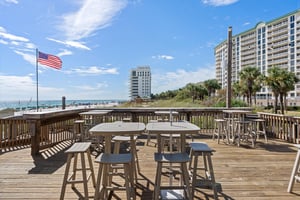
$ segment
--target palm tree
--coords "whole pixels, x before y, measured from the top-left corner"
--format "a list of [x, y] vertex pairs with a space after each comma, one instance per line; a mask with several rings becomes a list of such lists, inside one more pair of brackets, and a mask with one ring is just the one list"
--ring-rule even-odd
[[281, 68], [277, 67], [273, 67], [269, 69], [268, 70], [268, 76], [265, 77], [265, 82], [269, 87], [272, 91], [274, 95], [274, 113], [277, 114], [277, 109], [279, 93], [279, 79], [281, 71]]
[[216, 90], [221, 89], [221, 86], [216, 79], [210, 79], [205, 81], [204, 82], [204, 86], [207, 90], [208, 91], [208, 95], [210, 96], [214, 93], [215, 93]]
[[260, 86], [261, 78], [259, 78], [263, 75], [260, 72], [258, 68], [254, 67], [245, 67], [245, 68], [241, 70], [239, 74], [240, 76], [240, 83], [245, 85], [247, 88], [247, 101], [250, 106], [252, 105], [252, 96], [256, 93], [257, 87], [259, 84]]
[[197, 88], [196, 84], [190, 83], [186, 85], [186, 89], [188, 90], [190, 95], [192, 98], [192, 99], [193, 104], [196, 97], [196, 86]]
[[295, 83], [299, 81], [297, 77], [294, 73], [284, 70], [281, 75], [282, 79], [281, 80], [279, 93], [280, 105], [281, 113], [284, 114], [284, 110], [286, 110], [286, 97], [289, 91], [294, 90], [294, 87]]
[[284, 114], [285, 106], [284, 106], [286, 101], [284, 101], [288, 92], [294, 89], [294, 87], [295, 83], [299, 81], [295, 74], [284, 69], [277, 67], [273, 67], [268, 70], [268, 75], [265, 79], [266, 84], [270, 87], [274, 94], [275, 99], [274, 106], [274, 112], [277, 113], [277, 109], [278, 99], [279, 96], [281, 114]]
[[242, 99], [244, 102], [246, 97], [247, 99], [247, 104], [249, 105], [248, 89], [246, 85], [242, 82], [240, 81], [238, 81], [234, 83], [233, 86], [233, 90], [234, 92], [239, 98], [242, 97]]
[[196, 88], [196, 95], [198, 99], [203, 100], [205, 96], [209, 95], [208, 94], [208, 92], [207, 88], [200, 84], [198, 84]]

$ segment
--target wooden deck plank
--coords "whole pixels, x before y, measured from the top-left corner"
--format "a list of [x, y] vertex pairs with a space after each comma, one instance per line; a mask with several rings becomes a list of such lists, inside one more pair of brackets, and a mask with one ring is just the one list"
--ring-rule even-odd
[[[239, 147], [233, 145], [219, 144], [211, 139], [202, 137], [196, 139], [196, 141], [205, 142], [213, 149], [217, 151], [212, 156], [214, 167], [216, 181], [222, 185], [222, 193], [219, 194], [219, 199], [241, 199], [245, 200], [256, 199], [260, 200], [271, 199], [296, 199], [300, 198], [300, 183], [294, 185], [294, 195], [286, 192], [296, 153], [296, 149], [290, 144], [271, 140], [265, 145], [261, 139], [254, 150], [250, 144], [243, 144]], [[65, 168], [66, 156], [63, 152], [65, 151], [70, 143], [67, 142], [42, 154], [43, 156], [32, 157], [30, 154], [30, 148], [26, 148], [0, 154], [0, 199], [57, 199], [59, 198], [62, 181]], [[156, 167], [153, 154], [157, 148], [152, 146], [145, 146], [146, 140], [142, 137], [138, 146], [138, 154], [142, 173], [147, 179], [138, 181], [141, 186], [137, 189], [138, 195], [136, 199], [151, 200]], [[200, 189], [200, 192], [196, 192], [196, 196], [200, 199], [213, 199], [212, 190]], [[78, 199], [78, 197], [68, 185], [64, 199]], [[126, 193], [118, 192], [119, 199], [124, 199]], [[90, 195], [93, 195], [94, 190], [90, 182], [89, 187]], [[97, 172], [98, 166], [94, 162], [95, 172]], [[82, 186], [77, 186], [78, 190], [82, 192]]]

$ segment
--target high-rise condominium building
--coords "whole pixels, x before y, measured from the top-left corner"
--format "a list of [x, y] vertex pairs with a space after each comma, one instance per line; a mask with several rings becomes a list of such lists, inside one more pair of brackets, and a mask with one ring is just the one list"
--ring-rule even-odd
[[[262, 74], [267, 75], [268, 69], [274, 66], [280, 67], [287, 70], [295, 73], [300, 79], [300, 10], [298, 10], [268, 22], [260, 22], [254, 27], [246, 31], [233, 36], [232, 39], [232, 72], [231, 76], [232, 83], [239, 80], [239, 72], [244, 68], [249, 66], [254, 67], [258, 67]], [[227, 85], [227, 70], [228, 44], [226, 40], [215, 47], [216, 78], [224, 89]], [[272, 91], [265, 85], [257, 95], [257, 103], [265, 105], [273, 102]], [[289, 92], [288, 97], [288, 105], [300, 105], [300, 83], [295, 85], [295, 90]]]
[[150, 99], [151, 97], [151, 71], [149, 66], [140, 66], [136, 68], [131, 70], [130, 77], [130, 97], [132, 101], [138, 97], [145, 99]]

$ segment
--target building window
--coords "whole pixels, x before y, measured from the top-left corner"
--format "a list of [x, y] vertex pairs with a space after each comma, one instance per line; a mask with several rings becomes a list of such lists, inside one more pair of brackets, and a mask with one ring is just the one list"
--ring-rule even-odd
[[294, 22], [295, 20], [295, 16], [293, 15], [294, 16], [290, 16], [290, 22]]

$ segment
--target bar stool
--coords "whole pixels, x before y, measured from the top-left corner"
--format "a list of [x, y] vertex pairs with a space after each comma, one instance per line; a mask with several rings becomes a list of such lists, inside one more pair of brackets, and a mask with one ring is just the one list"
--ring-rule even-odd
[[[189, 143], [191, 148], [190, 155], [191, 160], [189, 164], [189, 170], [191, 171], [192, 175], [192, 200], [194, 196], [195, 187], [211, 187], [214, 193], [214, 199], [218, 199], [217, 189], [217, 185], [215, 181], [215, 179], [212, 162], [211, 155], [213, 155], [214, 150], [213, 150], [205, 143], [195, 142]], [[202, 168], [198, 166], [198, 159], [199, 155], [203, 157], [203, 166]], [[203, 170], [205, 175], [203, 177], [198, 174], [197, 170]]]
[[267, 142], [267, 138], [266, 129], [265, 120], [263, 119], [253, 119], [249, 120], [252, 122], [253, 127], [252, 131], [253, 130], [257, 137], [258, 140], [259, 138], [259, 136], [262, 135], [264, 136], [266, 144]]
[[224, 119], [217, 119], [213, 120], [215, 121], [214, 131], [212, 139], [215, 140], [215, 136], [217, 136], [217, 141], [219, 145], [220, 138], [221, 136], [223, 141], [224, 139], [224, 135], [227, 139], [229, 144], [229, 139], [227, 133], [227, 121]]
[[83, 120], [75, 120], [73, 126], [73, 142], [82, 141], [83, 141], [83, 137], [84, 133], [83, 126], [85, 121]]
[[234, 139], [237, 139], [237, 145], [240, 146], [240, 142], [243, 141], [249, 141], [247, 140], [251, 139], [252, 146], [254, 149], [256, 140], [256, 136], [255, 132], [252, 131], [252, 124], [250, 120], [239, 120], [234, 122], [236, 127], [235, 126], [237, 135]]
[[[126, 190], [127, 200], [133, 199], [135, 200], [136, 199], [135, 195], [134, 186], [133, 174], [131, 168], [132, 159], [132, 154], [115, 154], [101, 153], [95, 160], [95, 162], [99, 163], [98, 175], [97, 179], [97, 183], [95, 191], [95, 200], [102, 199], [100, 200], [108, 199], [108, 195], [107, 193], [110, 189], [110, 191], [121, 190]], [[112, 181], [111, 181], [113, 176], [123, 176], [125, 180], [125, 187], [119, 186], [112, 186]], [[116, 172], [111, 171], [110, 168], [112, 165], [116, 165], [117, 164], [121, 164], [123, 165], [124, 173]], [[102, 183], [102, 187], [100, 191], [100, 188], [100, 187]]]
[[[149, 144], [151, 141], [151, 134], [148, 132], [147, 131], [146, 129], [147, 139], [146, 145], [149, 146]], [[149, 120], [150, 123], [158, 122], [158, 120]], [[156, 144], [157, 143], [151, 142], [155, 144], [156, 147]]]
[[[75, 184], [79, 183], [83, 183], [84, 193], [84, 199], [88, 199], [89, 198], [88, 193], [88, 182], [90, 178], [91, 177], [92, 177], [92, 181], [94, 188], [96, 185], [95, 176], [91, 157], [90, 150], [89, 150], [91, 143], [89, 142], [77, 142], [79, 143], [74, 143], [69, 149], [64, 152], [68, 154], [64, 177], [61, 191], [60, 200], [63, 200], [64, 198], [67, 183], [68, 184], [72, 184], [72, 189], [75, 189]], [[78, 168], [77, 164], [78, 156], [80, 153], [81, 161], [81, 168]], [[77, 179], [76, 174], [77, 171], [82, 171], [82, 179]], [[71, 176], [69, 178], [69, 171], [71, 166], [72, 158], [74, 158], [73, 161], [73, 168]], [[88, 160], [88, 168], [86, 165], [85, 158], [85, 154]], [[89, 169], [90, 173], [88, 175], [87, 172]]]
[[300, 182], [300, 145], [298, 144], [294, 146], [297, 148], [298, 148], [298, 150], [294, 164], [294, 165], [291, 175], [288, 187], [287, 192], [291, 193], [293, 189], [294, 183], [296, 182]]
[[[191, 196], [191, 187], [189, 181], [189, 176], [187, 167], [187, 163], [191, 160], [190, 159], [187, 153], [154, 153], [154, 158], [157, 163], [156, 178], [155, 177], [154, 193], [153, 200], [158, 200], [160, 195], [162, 200], [163, 198], [163, 194], [164, 190], [181, 189], [183, 189], [185, 192], [186, 199], [192, 199]], [[163, 165], [166, 164], [169, 166], [171, 164], [179, 164], [181, 170], [180, 170], [183, 182], [183, 185], [179, 186], [171, 185], [171, 184], [167, 186], [166, 185], [162, 186], [161, 184], [161, 180]]]
[[176, 146], [176, 150], [180, 149], [180, 136], [181, 138], [180, 134], [161, 134], [161, 146], [163, 151], [164, 151], [164, 147], [167, 146], [169, 147], [169, 151], [172, 152], [175, 150], [174, 146], [175, 148]]
[[[133, 141], [131, 141], [131, 137], [129, 136], [114, 136], [112, 139], [112, 140], [114, 143], [114, 149], [113, 153], [115, 154], [119, 154], [120, 152], [120, 147], [121, 143], [131, 143], [130, 146], [130, 151], [133, 155], [134, 157], [133, 162], [135, 169], [135, 179], [137, 182], [137, 173], [140, 173], [140, 168], [138, 160], [138, 156], [137, 152], [136, 145], [137, 136], [133, 136]], [[114, 167], [114, 169], [118, 169], [118, 167]]]

